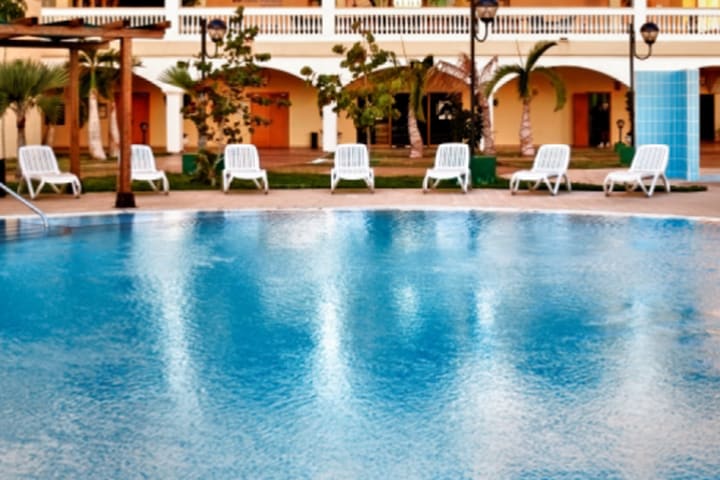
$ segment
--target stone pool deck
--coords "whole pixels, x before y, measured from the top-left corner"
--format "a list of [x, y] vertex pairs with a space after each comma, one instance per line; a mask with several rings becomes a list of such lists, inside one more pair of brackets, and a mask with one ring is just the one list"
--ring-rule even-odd
[[[169, 210], [295, 209], [350, 208], [448, 208], [571, 211], [584, 212], [607, 212], [702, 217], [720, 221], [720, 183], [691, 182], [707, 185], [708, 190], [704, 192], [682, 193], [678, 192], [667, 194], [662, 187], [658, 187], [654, 196], [648, 199], [639, 192], [628, 193], [619, 191], [607, 197], [600, 191], [574, 191], [570, 193], [563, 189], [554, 197], [543, 191], [532, 192], [522, 191], [513, 197], [507, 189], [475, 188], [465, 195], [458, 189], [443, 189], [423, 194], [421, 188], [401, 189], [379, 189], [372, 193], [365, 189], [338, 189], [334, 194], [330, 194], [328, 174], [328, 188], [291, 190], [273, 189], [272, 182], [268, 196], [256, 190], [235, 189], [224, 195], [219, 188], [213, 191], [171, 191], [168, 196], [150, 192], [135, 192], [136, 208], [127, 210], [135, 212]], [[34, 204], [49, 215], [123, 211], [114, 207], [116, 196], [115, 192], [83, 194], [79, 199], [66, 195], [54, 194], [48, 190], [36, 198]], [[291, 150], [262, 150], [263, 168], [279, 171], [304, 171], [310, 164], [315, 173], [329, 173], [330, 163], [317, 165], [318, 152], [307, 149]], [[601, 185], [609, 169], [569, 169], [571, 182]], [[28, 208], [10, 196], [0, 198], [0, 217], [33, 215]], [[413, 174], [422, 178], [426, 167], [410, 168], [384, 167], [376, 168], [376, 176]], [[720, 178], [720, 151], [706, 154], [704, 175]], [[169, 172], [180, 172], [182, 168], [180, 155], [157, 157], [158, 167]], [[498, 169], [498, 175], [509, 177], [514, 169]], [[675, 186], [685, 182], [670, 181]]]
[[[720, 184], [709, 184], [706, 192], [678, 193], [666, 193], [660, 188], [650, 199], [638, 192], [628, 193], [620, 191], [607, 198], [602, 192], [574, 191], [569, 193], [563, 189], [555, 198], [544, 191], [530, 192], [522, 191], [512, 196], [508, 190], [476, 188], [465, 194], [458, 190], [445, 189], [423, 193], [421, 189], [379, 189], [372, 193], [365, 189], [339, 189], [332, 195], [329, 189], [272, 190], [266, 195], [254, 190], [231, 190], [227, 195], [219, 191], [171, 191], [169, 195], [146, 192], [135, 192], [136, 208], [126, 210], [134, 212], [181, 210], [285, 209], [362, 208], [386, 209], [391, 208], [425, 208], [498, 209], [534, 211], [568, 211], [602, 213], [641, 214], [702, 217], [720, 221]], [[35, 199], [35, 205], [49, 215], [124, 211], [114, 207], [116, 193], [86, 193], [77, 199], [65, 194], [43, 193]], [[9, 196], [0, 199], [0, 217], [33, 215], [25, 206]], [[572, 181], [587, 182], [595, 180], [583, 177], [589, 171], [569, 172]], [[592, 171], [593, 176], [604, 176], [604, 172]]]

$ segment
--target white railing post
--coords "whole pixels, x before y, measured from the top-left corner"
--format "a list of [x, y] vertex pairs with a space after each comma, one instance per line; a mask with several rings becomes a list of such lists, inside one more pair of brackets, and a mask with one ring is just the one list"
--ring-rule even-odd
[[334, 0], [322, 0], [321, 8], [322, 14], [322, 35], [325, 37], [331, 37], [335, 35], [335, 18], [336, 8]]
[[177, 38], [179, 34], [179, 16], [181, 1], [183, 0], [165, 0], [165, 17], [170, 23], [170, 27], [166, 31], [166, 37]]

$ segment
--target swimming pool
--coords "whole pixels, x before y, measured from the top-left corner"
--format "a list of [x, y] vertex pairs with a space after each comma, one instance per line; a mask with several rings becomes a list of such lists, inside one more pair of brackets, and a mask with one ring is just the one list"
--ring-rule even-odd
[[54, 219], [51, 234], [0, 242], [0, 469], [3, 478], [454, 479], [477, 478], [717, 478], [720, 460], [720, 225], [680, 219], [457, 211], [324, 211], [145, 214]]

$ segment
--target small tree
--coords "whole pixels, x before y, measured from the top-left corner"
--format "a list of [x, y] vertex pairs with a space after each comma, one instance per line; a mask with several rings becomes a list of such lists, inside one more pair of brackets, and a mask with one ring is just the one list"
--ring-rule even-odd
[[[346, 111], [347, 118], [351, 118], [356, 129], [364, 131], [369, 148], [372, 131], [378, 119], [398, 116], [398, 112], [394, 109], [394, 94], [400, 89], [402, 80], [398, 74], [396, 57], [394, 53], [380, 48], [377, 44], [373, 34], [367, 30], [359, 32], [363, 38], [348, 48], [338, 43], [332, 49], [333, 53], [344, 56], [339, 66], [350, 74], [351, 84], [343, 86], [339, 74], [318, 74], [309, 66], [302, 67], [301, 74], [306, 77], [306, 82], [318, 89], [318, 105], [321, 112], [323, 107], [334, 104], [333, 112]], [[353, 30], [358, 31], [357, 23]]]
[[18, 59], [11, 62], [0, 64], [0, 90], [3, 94], [7, 107], [15, 112], [18, 138], [17, 142], [18, 146], [24, 146], [26, 142], [25, 130], [27, 113], [47, 96], [54, 95], [57, 89], [65, 87], [68, 81], [68, 71], [62, 66], [49, 66], [33, 60], [25, 59]]
[[27, 7], [24, 0], [0, 0], [0, 23], [8, 23], [14, 20], [24, 17]]
[[566, 99], [565, 87], [561, 79], [555, 71], [549, 68], [536, 65], [542, 55], [549, 49], [558, 44], [552, 41], [542, 41], [535, 44], [523, 65], [522, 58], [519, 64], [499, 66], [492, 78], [485, 84], [484, 95], [489, 97], [496, 85], [505, 77], [510, 75], [517, 76], [518, 93], [522, 104], [522, 114], [519, 135], [521, 154], [525, 156], [532, 156], [535, 152], [532, 136], [532, 130], [530, 118], [530, 106], [532, 99], [531, 81], [538, 74], [548, 79], [554, 88], [556, 95], [556, 102], [555, 111], [559, 110], [564, 106]]
[[[271, 124], [269, 120], [257, 115], [252, 115], [252, 104], [268, 105], [276, 101], [262, 95], [249, 93], [247, 89], [265, 86], [267, 81], [258, 63], [270, 61], [270, 53], [253, 53], [252, 46], [255, 38], [258, 34], [258, 28], [246, 26], [243, 20], [243, 7], [239, 7], [229, 23], [229, 30], [223, 48], [223, 57], [225, 61], [219, 68], [215, 68], [210, 62], [199, 60], [193, 63], [181, 61], [161, 74], [161, 81], [181, 88], [190, 99], [181, 109], [183, 116], [195, 125], [198, 135], [198, 151], [196, 177], [202, 181], [213, 184], [216, 180], [214, 165], [210, 162], [207, 144], [212, 139], [222, 145], [228, 142], [239, 143], [243, 141], [242, 134], [244, 128], [253, 133], [255, 126]], [[191, 72], [191, 66], [205, 74], [205, 78], [195, 78]], [[277, 100], [280, 105], [289, 105], [288, 100]]]

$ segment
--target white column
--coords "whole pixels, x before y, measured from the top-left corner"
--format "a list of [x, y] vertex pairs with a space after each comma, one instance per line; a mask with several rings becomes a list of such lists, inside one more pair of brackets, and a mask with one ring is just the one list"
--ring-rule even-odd
[[330, 38], [334, 37], [335, 33], [335, 12], [336, 8], [335, 4], [335, 0], [322, 0], [321, 8], [322, 12], [322, 33], [324, 38]]
[[170, 27], [166, 31], [165, 38], [177, 38], [179, 35], [179, 24], [181, 0], [165, 0], [165, 4], [164, 8], [165, 12], [165, 17], [170, 23]]
[[337, 145], [337, 114], [333, 111], [334, 105], [329, 105], [324, 107], [323, 108], [322, 116], [323, 128], [323, 138], [322, 136], [323, 151], [328, 152], [334, 152]]
[[166, 119], [166, 148], [169, 153], [178, 153], [183, 151], [183, 119], [181, 114], [181, 110], [183, 103], [183, 93], [180, 91], [165, 91]]

